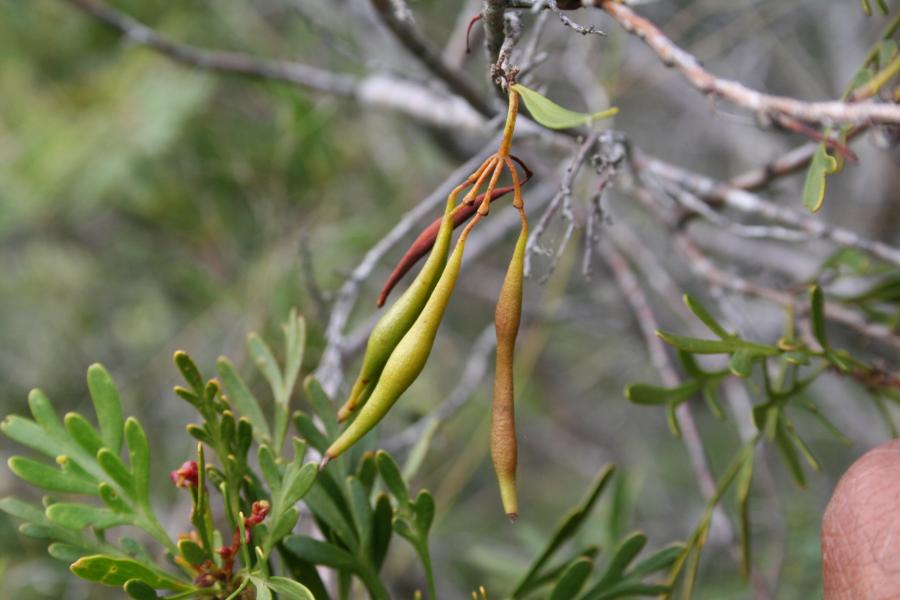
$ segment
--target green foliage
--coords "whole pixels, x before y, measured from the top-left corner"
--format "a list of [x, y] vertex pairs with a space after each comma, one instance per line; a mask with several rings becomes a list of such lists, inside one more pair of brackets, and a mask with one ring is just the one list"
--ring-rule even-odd
[[614, 116], [619, 110], [615, 107], [589, 114], [575, 112], [560, 106], [538, 92], [520, 84], [516, 84], [511, 87], [522, 99], [532, 117], [543, 126], [553, 129], [565, 129], [587, 124], [591, 124], [595, 121]]
[[[691, 338], [658, 331], [659, 338], [676, 348], [687, 376], [683, 382], [673, 388], [637, 383], [626, 387], [625, 396], [635, 404], [664, 406], [673, 434], [681, 435], [674, 409], [702, 394], [715, 418], [724, 419], [725, 415], [717, 400], [718, 390], [725, 380], [735, 377], [744, 382], [759, 401], [752, 406], [752, 421], [757, 430], [752, 438], [744, 443], [719, 478], [715, 494], [708, 503], [703, 517], [672, 569], [672, 580], [682, 576], [682, 595], [689, 598], [693, 591], [701, 553], [707, 538], [714, 510], [729, 489], [734, 489], [740, 543], [742, 551], [741, 570], [745, 576], [749, 573], [751, 556], [749, 506], [754, 469], [754, 449], [759, 442], [766, 440], [774, 444], [787, 470], [800, 487], [807, 485], [804, 464], [815, 471], [821, 470], [820, 462], [794, 425], [794, 413], [812, 415], [839, 442], [848, 443], [847, 439], [805, 394], [809, 385], [826, 372], [841, 374], [861, 383], [873, 394], [876, 404], [883, 406], [882, 396], [896, 398], [896, 383], [877, 368], [851, 356], [848, 352], [833, 346], [827, 332], [825, 295], [818, 284], [810, 289], [809, 320], [812, 340], [806, 342], [796, 339], [793, 309], [789, 310], [784, 336], [772, 344], [749, 341], [728, 332], [697, 299], [685, 295], [685, 302], [694, 315], [720, 339]], [[829, 258], [823, 266], [823, 272], [847, 267], [856, 274], [869, 270], [870, 265], [855, 255], [843, 253]], [[893, 299], [892, 282], [888, 280], [875, 284], [876, 294], [865, 293], [845, 300]], [[699, 365], [696, 355], [725, 355], [724, 368], [710, 370]], [[895, 432], [893, 421], [886, 409], [881, 409], [889, 428]]]

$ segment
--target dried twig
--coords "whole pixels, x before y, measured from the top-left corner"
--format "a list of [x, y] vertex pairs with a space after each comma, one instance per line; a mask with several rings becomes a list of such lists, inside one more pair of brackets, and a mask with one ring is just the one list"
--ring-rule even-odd
[[754, 112], [763, 117], [781, 114], [806, 122], [824, 125], [873, 123], [900, 124], [900, 105], [881, 102], [845, 102], [839, 101], [807, 102], [787, 97], [762, 93], [747, 87], [736, 81], [716, 77], [704, 68], [694, 56], [678, 46], [650, 21], [636, 14], [627, 6], [613, 0], [591, 0], [593, 5], [605, 11], [627, 31], [637, 36], [651, 48], [665, 65], [675, 68], [695, 87], [703, 93], [724, 98], [741, 107]]

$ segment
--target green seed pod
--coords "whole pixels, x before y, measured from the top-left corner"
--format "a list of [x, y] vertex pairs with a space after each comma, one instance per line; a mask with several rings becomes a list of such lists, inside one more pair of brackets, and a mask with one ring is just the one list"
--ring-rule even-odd
[[377, 425], [403, 392], [409, 387], [422, 371], [432, 348], [435, 337], [458, 276], [464, 251], [466, 237], [465, 232], [458, 241], [430, 297], [416, 320], [393, 350], [386, 362], [374, 390], [357, 417], [327, 450], [320, 469], [331, 459], [344, 452]]
[[391, 353], [416, 320], [433, 290], [444, 266], [449, 249], [453, 227], [452, 215], [459, 189], [453, 191], [448, 198], [441, 226], [432, 250], [421, 271], [410, 286], [382, 317], [375, 326], [369, 338], [360, 373], [345, 404], [338, 412], [339, 423], [345, 421], [358, 407], [366, 402], [374, 387]]
[[518, 516], [516, 484], [517, 450], [514, 405], [514, 353], [521, 315], [523, 287], [525, 249], [528, 236], [528, 227], [523, 213], [520, 234], [500, 292], [495, 315], [495, 325], [497, 342], [496, 353], [496, 367], [492, 411], [490, 448], [492, 459], [499, 486], [503, 507], [509, 518], [514, 521]]

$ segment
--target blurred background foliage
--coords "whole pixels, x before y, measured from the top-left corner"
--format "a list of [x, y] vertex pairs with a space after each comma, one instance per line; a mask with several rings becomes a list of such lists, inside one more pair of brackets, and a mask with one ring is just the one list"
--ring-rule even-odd
[[[208, 374], [220, 353], [244, 364], [244, 337], [252, 329], [272, 336], [292, 305], [307, 317], [309, 340], [305, 371], [316, 367], [328, 310], [310, 290], [319, 287], [327, 300], [371, 245], [488, 137], [428, 129], [397, 116], [279, 84], [255, 82], [188, 69], [126, 42], [62, 1], [44, 0], [0, 4], [0, 409], [23, 414], [28, 389], [41, 386], [62, 411], [86, 409], [85, 367], [101, 361], [119, 382], [127, 410], [141, 417], [154, 446], [158, 501], [175, 525], [188, 508], [167, 484], [166, 473], [187, 458], [192, 445], [183, 428], [192, 413], [170, 390], [178, 378], [170, 358], [176, 348], [186, 348]], [[575, 504], [602, 463], [612, 461], [620, 468], [619, 490], [607, 496], [584, 535], [585, 542], [609, 548], [632, 526], [648, 531], [652, 549], [689, 535], [704, 507], [680, 441], [670, 436], [662, 412], [627, 404], [621, 393], [626, 383], [656, 380], [632, 316], [598, 260], [592, 282], [579, 276], [580, 246], [573, 244], [547, 284], [526, 283], [526, 301], [538, 315], [527, 322], [519, 340], [520, 489], [522, 520], [512, 528], [501, 515], [487, 451], [489, 383], [437, 433], [415, 486], [433, 489], [438, 508], [432, 551], [442, 597], [461, 598], [475, 587], [503, 590], [520, 575], [566, 507]], [[737, 0], [726, 2], [667, 0], [648, 5], [644, 12], [715, 72], [773, 92], [815, 99], [839, 96], [883, 22], [863, 17], [856, 2]], [[551, 21], [546, 46], [555, 56], [536, 72], [556, 100], [578, 109], [595, 102], [565, 83], [566, 69], [584, 69], [597, 78], [596, 92], [622, 108], [615, 124], [647, 151], [720, 178], [765, 161], [803, 139], [756, 129], [751, 119], [724, 109], [712, 119], [708, 103], [608, 22], [581, 14], [609, 29], [608, 39], [571, 35]], [[177, 39], [201, 46], [291, 58], [337, 70], [396, 69], [417, 77], [417, 67], [366, 18], [367, 3], [290, 0], [119, 0], [109, 3]], [[847, 450], [814, 426], [806, 437], [826, 467], [799, 491], [776, 460], [770, 477], [753, 488], [754, 541], [761, 572], [778, 575], [778, 598], [815, 597], [819, 592], [819, 517], [837, 478], [855, 456], [889, 435], [871, 405], [854, 385], [832, 377], [812, 389], [855, 443]], [[493, 316], [493, 302], [512, 244], [511, 236], [465, 271], [428, 368], [383, 426], [388, 436], [441, 402], [454, 385], [474, 341]], [[864, 165], [830, 180], [826, 218], [897, 243], [897, 158], [864, 142], [857, 147]], [[108, 597], [47, 556], [42, 542], [20, 537], [7, 515], [0, 515], [0, 570], [5, 594], [19, 599]], [[703, 563], [697, 598], [751, 598], [751, 590], [713, 538]], [[411, 1], [418, 22], [438, 44], [444, 42], [463, 2]], [[715, 471], [721, 471], [737, 446], [734, 430], [702, 414], [698, 419]], [[751, 324], [749, 337], [763, 340], [781, 327], [777, 310], [772, 317], [756, 302], [733, 296], [728, 300]], [[386, 569], [400, 590], [422, 584], [408, 550], [395, 544]], [[368, 282], [355, 322], [364, 323], [397, 249]], [[754, 257], [753, 274], [774, 283], [781, 279], [778, 248]], [[812, 248], [790, 255], [793, 272], [809, 276], [823, 257]], [[665, 254], [667, 242], [658, 229], [638, 218], [636, 227], [648, 247]], [[800, 176], [776, 185], [773, 196], [799, 207]], [[29, 495], [6, 469], [0, 469], [0, 495]], [[612, 197], [609, 220], [636, 218], [626, 198]], [[724, 255], [746, 253], [712, 230], [707, 237]], [[482, 84], [483, 58], [477, 51], [465, 66]], [[530, 151], [545, 172], [561, 158]], [[663, 326], [678, 322], [663, 300], [658, 302]]]

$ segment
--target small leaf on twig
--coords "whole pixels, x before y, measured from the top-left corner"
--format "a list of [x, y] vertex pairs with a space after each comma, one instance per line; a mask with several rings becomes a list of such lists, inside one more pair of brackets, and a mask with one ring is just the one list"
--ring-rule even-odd
[[618, 108], [614, 107], [601, 111], [589, 114], [575, 112], [560, 106], [536, 91], [519, 84], [513, 84], [512, 88], [523, 100], [533, 118], [543, 126], [553, 129], [566, 129], [582, 125], [613, 116], [618, 112]]

